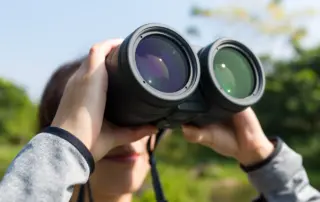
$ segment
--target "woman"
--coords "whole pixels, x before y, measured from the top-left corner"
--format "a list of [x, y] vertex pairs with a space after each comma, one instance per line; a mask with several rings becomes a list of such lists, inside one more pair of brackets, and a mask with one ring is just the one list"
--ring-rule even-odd
[[[66, 202], [70, 200], [76, 202], [79, 191], [79, 184], [90, 182], [94, 202], [131, 202], [132, 193], [140, 187], [148, 171], [147, 156], [145, 150], [145, 144], [148, 137], [155, 132], [155, 128], [151, 126], [144, 126], [136, 128], [118, 128], [107, 123], [102, 119], [106, 100], [107, 82], [107, 74], [104, 61], [110, 50], [122, 42], [118, 40], [108, 40], [92, 47], [88, 56], [82, 61], [77, 61], [63, 67], [55, 73], [47, 86], [40, 107], [40, 128], [45, 128], [27, 144], [11, 164], [0, 184], [0, 201], [16, 202], [20, 201], [31, 202], [43, 201], [50, 202]], [[207, 146], [221, 154], [234, 158], [240, 163], [243, 170], [247, 173], [250, 180], [253, 185], [261, 195], [258, 201], [281, 202], [303, 202], [320, 201], [320, 194], [309, 183], [308, 178], [302, 164], [302, 158], [279, 139], [268, 140], [264, 134], [258, 120], [251, 108], [234, 115], [229, 125], [213, 124], [200, 128], [188, 126], [183, 126], [184, 134], [187, 140]], [[87, 197], [82, 199], [89, 201]], [[74, 186], [78, 187], [73, 191]]]

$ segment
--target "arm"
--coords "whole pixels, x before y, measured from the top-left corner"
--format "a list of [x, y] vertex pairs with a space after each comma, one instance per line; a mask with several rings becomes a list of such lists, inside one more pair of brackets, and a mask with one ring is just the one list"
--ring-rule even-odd
[[22, 150], [13, 161], [9, 167], [5, 175], [0, 183], [0, 201], [21, 202], [19, 201], [30, 202], [36, 202], [40, 201], [51, 202], [69, 202], [73, 191], [73, 186], [77, 184], [84, 184], [88, 180], [90, 173], [94, 168], [94, 162], [91, 154], [81, 141], [72, 135], [64, 130], [58, 128], [50, 127], [43, 132], [34, 137]]
[[302, 163], [302, 157], [287, 146], [282, 140], [278, 138], [274, 142], [276, 146], [274, 151], [267, 159], [260, 163], [250, 167], [241, 167], [247, 172], [250, 181], [259, 193], [261, 193], [261, 197], [255, 201], [260, 202], [266, 201], [271, 202], [320, 202], [320, 193], [310, 185], [308, 177]]
[[212, 124], [199, 128], [188, 126], [183, 127], [184, 136], [191, 142], [195, 142], [211, 148], [222, 155], [235, 158], [241, 164], [247, 167], [241, 166], [247, 172], [251, 182], [262, 196], [257, 202], [261, 202], [265, 201], [272, 202], [320, 202], [320, 193], [310, 185], [307, 175], [302, 163], [302, 157], [291, 149], [278, 138], [273, 143], [266, 136], [254, 112], [251, 108], [247, 109], [234, 115], [228, 124]]

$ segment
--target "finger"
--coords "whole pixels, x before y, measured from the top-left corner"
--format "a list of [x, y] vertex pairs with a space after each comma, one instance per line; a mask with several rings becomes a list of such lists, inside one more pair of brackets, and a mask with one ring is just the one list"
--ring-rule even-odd
[[213, 140], [212, 139], [213, 134], [211, 130], [209, 130], [206, 128], [199, 128], [191, 126], [183, 126], [184, 138], [185, 136], [186, 140], [192, 143], [197, 143], [208, 146], [209, 145], [211, 144]]
[[114, 134], [113, 134], [116, 140], [117, 144], [124, 144], [136, 141], [146, 136], [150, 136], [156, 132], [157, 130], [155, 127], [151, 126], [142, 126], [144, 127], [132, 128], [118, 128], [114, 130]]
[[182, 128], [183, 134], [186, 140], [192, 143], [199, 143], [201, 142], [203, 138], [203, 134], [201, 133], [201, 129], [198, 128], [193, 126], [182, 126]]
[[144, 137], [153, 135], [157, 133], [158, 129], [156, 127], [152, 126], [142, 126], [144, 127], [140, 127], [133, 130], [132, 133], [133, 133], [130, 139], [129, 138], [130, 142], [136, 141], [143, 138]]
[[220, 124], [211, 124], [207, 126], [200, 129], [190, 126], [184, 126], [183, 129], [185, 138], [190, 142], [204, 144], [202, 145], [213, 147], [218, 144], [221, 144], [221, 141], [223, 141], [232, 136], [232, 131], [226, 127]]
[[113, 39], [111, 40], [104, 41], [100, 43], [98, 43], [96, 44], [91, 47], [88, 58], [88, 65], [85, 65], [89, 68], [91, 68], [87, 71], [94, 71], [102, 64], [104, 64], [106, 56], [109, 54], [112, 49], [118, 46], [122, 43], [123, 39]]
[[206, 142], [210, 142], [210, 144], [214, 147], [217, 145], [224, 145], [228, 142], [233, 142], [234, 136], [235, 136], [233, 130], [229, 127], [222, 124], [211, 124], [206, 127], [206, 131], [210, 131], [210, 135], [205, 140]]

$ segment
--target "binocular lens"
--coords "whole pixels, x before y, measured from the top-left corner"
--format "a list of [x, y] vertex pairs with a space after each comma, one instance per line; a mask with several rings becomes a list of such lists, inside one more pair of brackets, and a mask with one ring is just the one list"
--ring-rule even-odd
[[258, 102], [263, 94], [265, 86], [264, 72], [258, 57], [245, 45], [235, 40], [226, 38], [220, 38], [203, 47], [192, 45], [180, 34], [173, 29], [163, 24], [151, 23], [139, 27], [134, 31], [106, 58], [105, 62], [109, 77], [108, 98], [105, 114], [105, 118], [112, 123], [119, 126], [137, 126], [150, 124], [162, 129], [179, 127], [183, 124], [202, 126], [225, 120], [233, 115]]
[[167, 93], [171, 93], [176, 92], [182, 89], [187, 83], [189, 79], [190, 73], [190, 69], [188, 61], [186, 55], [180, 47], [172, 40], [163, 36], [155, 35], [151, 35], [142, 39], [137, 46], [135, 54], [135, 59], [138, 71], [146, 83], [147, 83], [155, 89], [159, 91]]
[[216, 54], [214, 58], [214, 73], [217, 80], [221, 87], [226, 93], [235, 98], [244, 98], [250, 96], [254, 90], [255, 82], [254, 72], [252, 67], [250, 63], [246, 57], [241, 53], [237, 50], [233, 48], [221, 48]]

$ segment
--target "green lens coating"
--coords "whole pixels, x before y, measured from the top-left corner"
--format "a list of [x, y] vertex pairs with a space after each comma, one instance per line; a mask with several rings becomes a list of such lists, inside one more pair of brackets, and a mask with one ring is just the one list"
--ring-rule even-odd
[[255, 80], [254, 73], [252, 68], [247, 58], [241, 53], [235, 49], [231, 48], [221, 48], [216, 54], [214, 60], [214, 73], [217, 80], [219, 84], [224, 91], [231, 96], [235, 98], [244, 98], [250, 96], [254, 88]]

